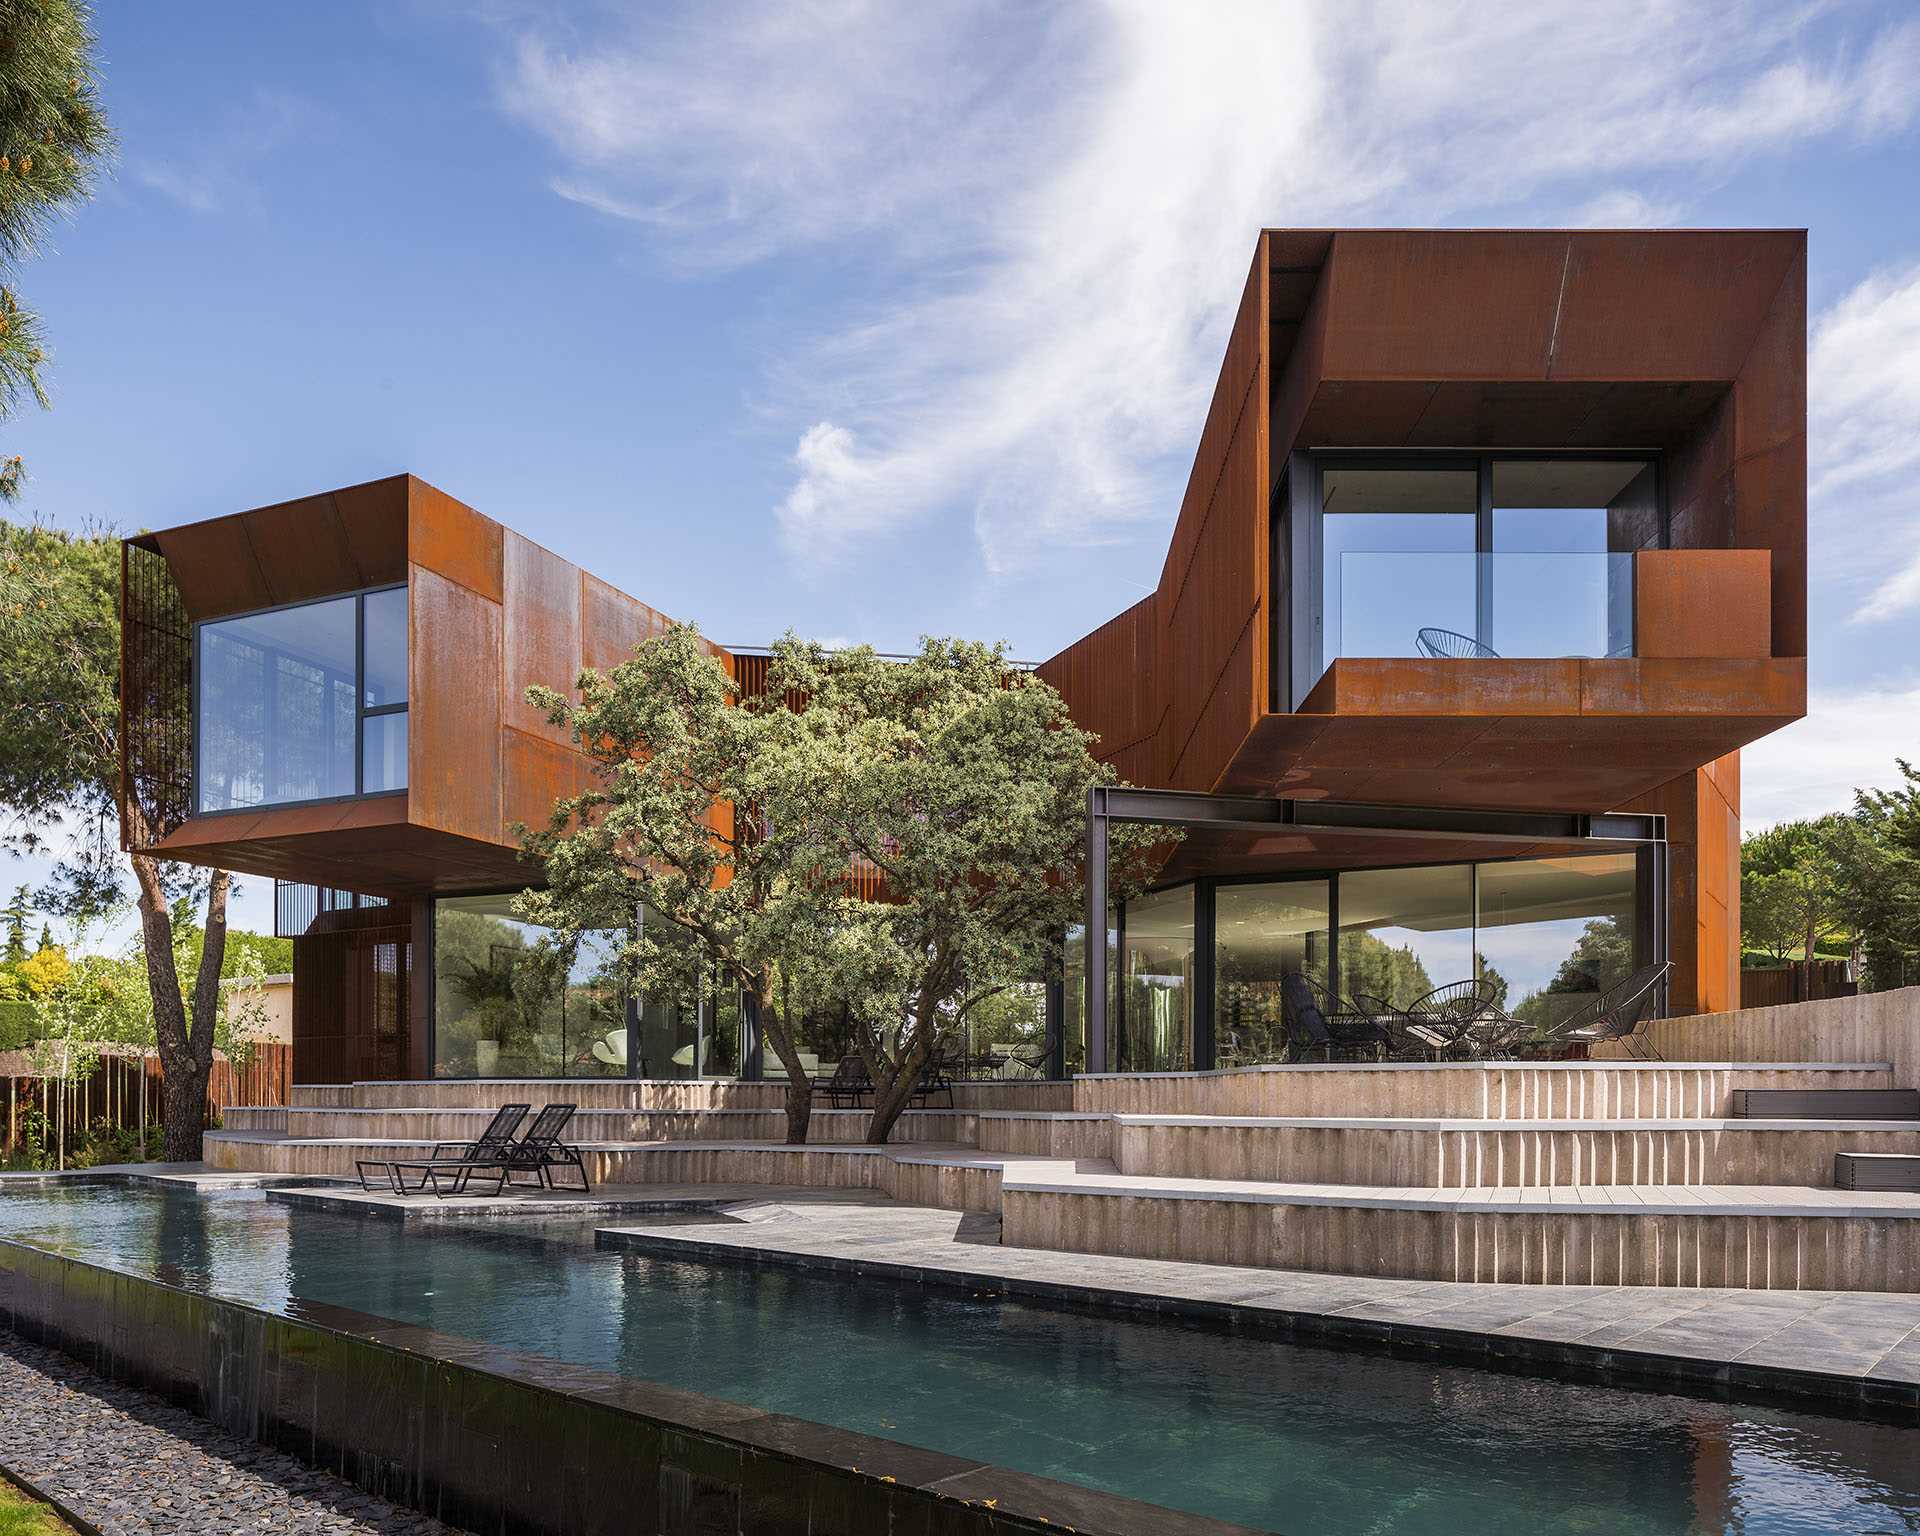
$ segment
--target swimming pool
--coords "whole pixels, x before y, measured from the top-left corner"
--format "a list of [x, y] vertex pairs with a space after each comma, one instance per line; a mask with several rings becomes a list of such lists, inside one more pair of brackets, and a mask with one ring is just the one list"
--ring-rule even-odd
[[592, 1221], [511, 1219], [412, 1227], [272, 1204], [253, 1190], [204, 1195], [115, 1184], [42, 1184], [0, 1192], [0, 1235], [280, 1312], [299, 1299], [331, 1304], [1208, 1515], [1290, 1533], [1725, 1532], [1920, 1532], [1920, 1435], [1910, 1428], [1238, 1336], [1166, 1320], [1095, 1315], [1023, 1300], [942, 1292], [804, 1271], [674, 1261], [595, 1250]]

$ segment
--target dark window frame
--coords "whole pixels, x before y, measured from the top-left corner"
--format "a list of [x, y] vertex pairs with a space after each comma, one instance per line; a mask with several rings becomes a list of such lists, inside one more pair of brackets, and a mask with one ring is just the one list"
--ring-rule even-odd
[[[411, 656], [409, 660], [408, 698], [400, 702], [369, 707], [366, 703], [366, 598], [388, 592], [409, 590], [404, 581], [235, 612], [193, 622], [191, 652], [192, 751], [190, 816], [197, 818], [259, 813], [266, 810], [325, 804], [332, 804], [407, 795], [408, 787], [369, 791], [365, 789], [365, 723], [368, 718], [408, 714], [411, 701]], [[354, 792], [347, 794], [262, 802], [251, 805], [201, 810], [203, 713], [201, 692], [202, 630], [235, 621], [349, 600], [354, 603], [355, 665]]]

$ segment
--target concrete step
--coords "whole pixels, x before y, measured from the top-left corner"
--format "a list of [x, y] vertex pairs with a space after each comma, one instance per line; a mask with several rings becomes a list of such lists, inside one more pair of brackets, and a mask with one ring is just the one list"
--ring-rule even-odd
[[1122, 1115], [1114, 1117], [1113, 1158], [1125, 1174], [1196, 1179], [1271, 1180], [1355, 1186], [1450, 1188], [1519, 1188], [1600, 1185], [1818, 1185], [1828, 1182], [1836, 1153], [1848, 1150], [1920, 1154], [1920, 1122], [1707, 1119], [1535, 1120], [1468, 1120], [1393, 1118]]
[[1920, 1282], [1920, 1196], [1784, 1186], [1661, 1186], [1516, 1190], [1359, 1189], [1321, 1184], [1151, 1178], [1130, 1174], [1008, 1167], [1001, 1182], [1002, 1239], [1008, 1246], [1411, 1279], [1542, 1284], [1913, 1291]]
[[[486, 1129], [496, 1108], [418, 1105], [381, 1108], [305, 1108], [243, 1112], [224, 1128], [278, 1130], [292, 1137], [446, 1140], [472, 1139]], [[725, 1140], [783, 1140], [786, 1128], [785, 1110], [748, 1108], [659, 1110], [618, 1108], [581, 1108], [570, 1123], [569, 1138], [586, 1141]], [[904, 1140], [972, 1142], [975, 1116], [947, 1110], [907, 1110], [896, 1125], [896, 1136]], [[809, 1119], [810, 1140], [842, 1142], [864, 1140], [872, 1120], [869, 1110], [835, 1110], [816, 1104]], [[536, 1106], [544, 1099], [537, 1093], [531, 1096]]]
[[1730, 1114], [1731, 1094], [1742, 1089], [1885, 1088], [1893, 1087], [1889, 1063], [1868, 1061], [1819, 1063], [1593, 1062], [1304, 1064], [1201, 1073], [1124, 1074], [1075, 1078], [1071, 1109], [1122, 1113], [1281, 1116], [1350, 1116], [1468, 1119], [1572, 1119], [1577, 1120], [1718, 1118]]

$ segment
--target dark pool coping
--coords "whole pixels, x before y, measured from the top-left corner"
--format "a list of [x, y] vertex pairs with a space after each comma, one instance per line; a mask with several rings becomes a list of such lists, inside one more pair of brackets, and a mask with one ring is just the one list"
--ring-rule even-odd
[[[272, 1337], [276, 1330], [321, 1335], [438, 1367], [438, 1379], [473, 1374], [543, 1396], [575, 1399], [670, 1436], [720, 1443], [745, 1456], [792, 1465], [788, 1477], [804, 1471], [827, 1475], [848, 1523], [812, 1509], [793, 1530], [857, 1536], [875, 1528], [852, 1510], [888, 1508], [892, 1530], [920, 1529], [946, 1536], [1068, 1530], [1111, 1536], [1261, 1536], [1257, 1529], [651, 1382], [512, 1350], [323, 1302], [295, 1298], [284, 1312], [265, 1308], [11, 1238], [0, 1238], [0, 1325], [78, 1357], [106, 1375], [165, 1391], [179, 1401], [196, 1383], [153, 1380], [154, 1370], [188, 1371], [168, 1351], [184, 1349], [207, 1371], [199, 1340], [161, 1338], [149, 1304], [140, 1316], [98, 1316], [98, 1308], [62, 1307], [64, 1277], [91, 1275], [139, 1295], [175, 1298], [186, 1315], [209, 1313], [208, 1339], [242, 1335]], [[585, 1529], [569, 1521], [515, 1522], [502, 1515], [500, 1529]], [[913, 1503], [909, 1523], [898, 1523], [902, 1495]], [[785, 1529], [785, 1524], [745, 1523], [741, 1530]], [[118, 1182], [89, 1172], [73, 1182]], [[130, 1359], [135, 1349], [154, 1351], [155, 1359]], [[394, 1499], [395, 1490], [385, 1485], [368, 1489]], [[342, 1474], [368, 1487], [349, 1465]], [[235, 1431], [260, 1438], [252, 1427]]]
[[774, 1246], [767, 1243], [706, 1241], [686, 1229], [653, 1233], [607, 1228], [596, 1231], [596, 1246], [657, 1256], [840, 1273], [947, 1290], [1036, 1300], [1094, 1313], [1166, 1317], [1251, 1337], [1375, 1350], [1402, 1356], [1431, 1357], [1513, 1372], [1670, 1391], [1902, 1423], [1920, 1423], [1920, 1382], [1761, 1364], [1409, 1321], [1345, 1315], [1263, 1299], [1258, 1304], [1089, 1283], [1069, 1283], [954, 1263], [924, 1264]]

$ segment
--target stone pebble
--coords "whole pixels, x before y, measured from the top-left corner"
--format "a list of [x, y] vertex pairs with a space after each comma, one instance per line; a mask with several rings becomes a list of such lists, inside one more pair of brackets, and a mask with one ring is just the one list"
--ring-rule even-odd
[[70, 1358], [0, 1330], [0, 1463], [53, 1497], [107, 1536], [225, 1536], [242, 1531], [270, 1536], [458, 1536], [453, 1527], [388, 1502], [281, 1453], [230, 1436], [190, 1412], [99, 1376]]

